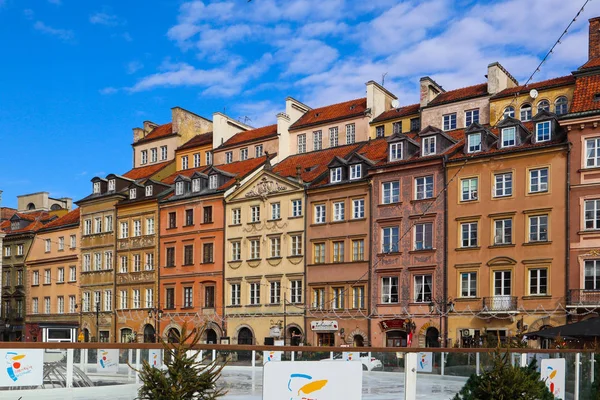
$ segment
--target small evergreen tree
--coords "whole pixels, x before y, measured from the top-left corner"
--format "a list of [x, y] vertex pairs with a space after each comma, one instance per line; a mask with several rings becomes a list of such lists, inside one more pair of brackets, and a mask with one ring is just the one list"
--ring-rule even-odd
[[545, 382], [541, 381], [540, 375], [536, 370], [536, 363], [535, 358], [528, 367], [516, 367], [511, 364], [510, 352], [501, 353], [498, 348], [494, 353], [492, 367], [478, 376], [474, 374], [469, 378], [465, 385], [452, 400], [553, 400], [554, 396], [550, 392], [546, 386]]
[[203, 329], [196, 329], [188, 333], [185, 325], [177, 343], [171, 343], [160, 339], [165, 352], [164, 363], [166, 370], [153, 367], [144, 359], [141, 370], [134, 370], [139, 373], [142, 385], [138, 391], [138, 399], [143, 400], [212, 400], [222, 397], [226, 390], [217, 388], [217, 382], [224, 366], [217, 361], [209, 362], [205, 359], [200, 359], [200, 350], [189, 350], [199, 342], [202, 336]]

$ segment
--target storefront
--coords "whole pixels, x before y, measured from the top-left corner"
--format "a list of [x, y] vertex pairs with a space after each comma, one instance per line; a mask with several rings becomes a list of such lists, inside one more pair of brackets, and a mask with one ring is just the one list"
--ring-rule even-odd
[[337, 321], [333, 320], [320, 320], [318, 321], [313, 321], [310, 323], [311, 333], [314, 345], [319, 346], [336, 346], [336, 335], [339, 331], [339, 326]]

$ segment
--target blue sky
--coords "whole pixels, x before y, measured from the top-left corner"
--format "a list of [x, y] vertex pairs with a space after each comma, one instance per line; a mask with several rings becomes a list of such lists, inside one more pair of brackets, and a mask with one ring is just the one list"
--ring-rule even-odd
[[[487, 63], [499, 61], [523, 83], [574, 15], [584, 0], [510, 0], [488, 1], [458, 0], [395, 1], [391, 0], [254, 0], [204, 1], [136, 0], [118, 1], [42, 0], [0, 0], [0, 48], [3, 54], [0, 70], [0, 190], [4, 190], [2, 205], [15, 207], [17, 195], [46, 190], [53, 196], [80, 199], [89, 193], [92, 176], [126, 172], [131, 166], [132, 129], [148, 119], [161, 124], [170, 120], [170, 108], [177, 105], [209, 118], [217, 110], [236, 118], [248, 117], [254, 127], [273, 123], [290, 95], [314, 107], [363, 96], [367, 80], [379, 81], [386, 72], [385, 85], [406, 105], [418, 100], [418, 79], [429, 74], [447, 89], [484, 82]], [[587, 19], [600, 15], [600, 2], [593, 0], [534, 80], [569, 74], [587, 59]]]

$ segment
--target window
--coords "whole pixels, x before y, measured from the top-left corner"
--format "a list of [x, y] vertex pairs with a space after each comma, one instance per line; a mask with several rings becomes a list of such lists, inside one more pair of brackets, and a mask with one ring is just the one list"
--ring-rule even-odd
[[297, 136], [298, 153], [300, 154], [306, 152], [306, 134], [301, 134]]
[[414, 249], [418, 250], [433, 249], [432, 239], [433, 240], [433, 223], [426, 223], [422, 224], [415, 224], [415, 238]]
[[399, 202], [399, 184], [398, 180], [393, 182], [387, 182], [382, 184], [383, 196], [383, 204], [388, 204], [395, 203]]
[[425, 156], [432, 155], [436, 153], [436, 137], [434, 136], [430, 136], [428, 137], [424, 137], [422, 140], [422, 155]]
[[182, 181], [178, 181], [180, 182], [176, 182], [175, 189], [175, 194], [178, 195], [183, 195], [184, 191], [184, 182]]
[[401, 160], [402, 158], [402, 142], [397, 142], [399, 143], [391, 143], [389, 146], [389, 159], [390, 161], [394, 161]]
[[95, 194], [99, 194], [101, 189], [100, 182], [94, 182], [93, 185], [93, 193]]
[[504, 118], [510, 117], [513, 118], [515, 117], [515, 111], [514, 107], [510, 106], [508, 107], [506, 107], [503, 113]]
[[529, 242], [544, 242], [548, 241], [548, 215], [529, 216]]
[[230, 151], [225, 153], [226, 157], [226, 164], [232, 163], [233, 159], [233, 153]]
[[189, 209], [185, 210], [185, 225], [183, 226], [192, 226], [194, 223], [194, 218], [193, 209]]
[[[392, 128], [393, 134], [397, 134], [402, 133], [402, 121], [392, 122]], [[385, 128], [383, 134], [384, 135], [385, 133]]]
[[193, 307], [193, 288], [191, 287], [184, 287], [184, 303], [183, 307], [185, 308], [189, 308]]
[[146, 288], [145, 291], [145, 301], [144, 308], [152, 308], [154, 303], [153, 300], [153, 289], [151, 288]]
[[290, 298], [291, 303], [295, 304], [302, 303], [302, 281], [300, 280], [292, 280], [290, 281], [291, 287], [291, 294]]
[[241, 224], [241, 209], [237, 208], [239, 209], [232, 209], [232, 223], [233, 225], [237, 225]]
[[585, 154], [586, 162], [586, 167], [600, 167], [600, 138], [586, 139], [586, 156]]
[[194, 261], [193, 259], [194, 251], [194, 246], [192, 245], [185, 245], [184, 248], [184, 265], [193, 265]]
[[[64, 244], [65, 240], [62, 236], [58, 238], [58, 250], [60, 251], [64, 250]], [[17, 246], [17, 255], [23, 255], [22, 254], [22, 245], [20, 245], [21, 247], [21, 253], [19, 254], [19, 246]]]
[[[94, 233], [101, 233], [102, 231], [102, 219], [101, 217], [97, 217], [95, 218], [94, 219]], [[46, 250], [49, 251], [49, 250], [50, 249]]]
[[345, 292], [343, 287], [334, 287], [333, 290], [333, 296], [332, 309], [336, 310], [339, 309], [344, 309], [345, 307]]
[[523, 104], [520, 109], [520, 117], [521, 121], [530, 121], [532, 117], [532, 108], [530, 104]]
[[141, 258], [140, 254], [134, 254], [132, 258], [133, 258], [133, 272], [140, 272], [141, 270]]
[[325, 301], [324, 289], [320, 288], [316, 288], [318, 289], [313, 289], [313, 302], [312, 307], [320, 310], [324, 309], [324, 299]]
[[600, 200], [584, 200], [584, 217], [585, 229], [588, 230], [600, 229]]
[[314, 246], [314, 263], [316, 264], [320, 264], [325, 263], [325, 243], [315, 243]]
[[64, 283], [65, 279], [65, 271], [64, 267], [59, 267], [57, 271], [58, 273], [57, 279], [57, 283]]
[[494, 223], [495, 230], [494, 237], [494, 245], [503, 245], [512, 243], [512, 219], [501, 219], [499, 220], [495, 220]]
[[338, 127], [331, 127], [333, 128], [329, 128], [329, 135], [330, 143], [330, 147], [334, 147], [338, 146]]
[[534, 169], [529, 171], [530, 176], [529, 188], [529, 192], [531, 193], [548, 192], [548, 168], [542, 168], [540, 169]]
[[51, 304], [50, 297], [45, 297], [44, 300], [44, 314], [50, 314], [51, 312]]
[[205, 286], [204, 291], [204, 307], [207, 308], [211, 309], [215, 308], [215, 286]]
[[192, 191], [195, 192], [199, 192], [201, 188], [200, 182], [200, 178], [196, 178], [192, 179]]
[[252, 282], [254, 283], [250, 283], [249, 288], [250, 286], [250, 304], [253, 305], [259, 305], [260, 303], [260, 283], [256, 282]]
[[146, 235], [151, 235], [155, 233], [155, 229], [154, 218], [147, 218], [146, 221]]
[[567, 113], [568, 111], [568, 101], [566, 97], [562, 96], [558, 98], [557, 98], [555, 102], [555, 113], [558, 115], [562, 115]]
[[69, 298], [69, 313], [76, 313], [76, 306], [77, 304], [75, 295], [70, 295]]
[[549, 141], [551, 137], [550, 127], [550, 121], [544, 121], [536, 124], [536, 142], [540, 142]]
[[342, 262], [344, 262], [345, 245], [344, 241], [337, 241], [333, 242], [333, 262], [337, 263]]
[[506, 128], [503, 128], [501, 132], [502, 139], [501, 142], [501, 147], [510, 147], [515, 146], [516, 142], [516, 138], [515, 136], [516, 132], [516, 128], [514, 127], [510, 127]]
[[415, 179], [415, 199], [418, 200], [433, 198], [434, 193], [433, 192], [433, 176], [426, 176], [424, 177], [420, 177]]
[[170, 309], [174, 309], [175, 307], [175, 289], [173, 288], [166, 288], [165, 295], [165, 300], [166, 298], [165, 304], [165, 308]]
[[364, 292], [364, 287], [362, 286], [352, 287], [352, 308], [357, 309], [361, 309], [365, 308], [364, 297], [365, 293]]
[[315, 223], [319, 224], [320, 223], [325, 223], [326, 221], [326, 207], [323, 203], [319, 205], [315, 205]]
[[129, 191], [129, 198], [131, 199], [135, 199], [137, 194], [136, 195], [137, 191], [136, 188], [131, 188]]
[[213, 263], [214, 261], [214, 244], [212, 243], [204, 243], [203, 246], [203, 263]]
[[448, 130], [452, 130], [457, 128], [456, 115], [456, 113], [453, 113], [449, 114], [443, 115], [443, 130], [448, 131]]
[[537, 108], [537, 112], [545, 111], [549, 112], [550, 110], [550, 104], [548, 100], [542, 100], [538, 103]]
[[76, 266], [70, 266], [69, 269], [69, 282], [74, 282], [76, 281], [76, 277], [77, 273], [76, 270]]
[[474, 109], [476, 110], [469, 110], [465, 112], [465, 127], [469, 127], [472, 123], [479, 123], [479, 109]]
[[[494, 271], [494, 296], [509, 296], [511, 293], [511, 271]], [[500, 304], [494, 304], [495, 308], [507, 308], [510, 304], [505, 304], [506, 300], [502, 299], [498, 299]]]
[[322, 131], [320, 130], [318, 131], [314, 131], [313, 134], [313, 150], [321, 150], [322, 148]]
[[116, 183], [115, 179], [110, 179], [108, 182], [108, 191], [114, 191], [116, 187]]
[[416, 117], [418, 118], [411, 118], [410, 123], [410, 128], [411, 132], [420, 130], [420, 118]]
[[600, 290], [600, 260], [585, 260], [584, 265], [584, 290]]
[[382, 298], [381, 300], [383, 304], [398, 303], [399, 302], [398, 289], [398, 277], [382, 277]]
[[399, 236], [399, 229], [396, 225], [395, 227], [387, 227], [382, 229], [383, 242], [382, 243], [382, 252], [384, 253], [399, 252], [399, 242], [398, 244]]
[[141, 153], [141, 164], [146, 164], [148, 161], [148, 151], [146, 150], [142, 150]]
[[82, 303], [83, 312], [90, 312], [91, 306], [90, 308], [91, 296], [90, 292], [83, 292], [83, 305]]
[[104, 269], [109, 270], [113, 268], [113, 252], [111, 251], [105, 251], [104, 254], [104, 263], [105, 261]]
[[71, 249], [75, 249], [76, 247], [76, 235], [70, 235], [70, 247]]
[[10, 257], [11, 255], [11, 246], [4, 246], [4, 257]]
[[346, 125], [346, 144], [351, 144], [355, 143], [355, 124], [350, 124]]
[[385, 126], [383, 125], [381, 125], [376, 127], [376, 136], [377, 138], [381, 138], [385, 136]]
[[333, 204], [333, 221], [343, 221], [345, 218], [345, 203], [343, 202], [336, 202], [334, 203]]
[[231, 247], [232, 251], [231, 260], [234, 261], [239, 261], [241, 258], [241, 242], [237, 241], [233, 241], [235, 242], [231, 242]]
[[461, 201], [468, 201], [477, 200], [478, 196], [478, 178], [469, 178], [461, 180]]
[[112, 232], [113, 230], [113, 219], [112, 215], [109, 215], [104, 217], [104, 222], [105, 226], [104, 228], [106, 232]]
[[166, 266], [169, 267], [174, 267], [175, 265], [175, 248], [173, 247], [170, 247], [166, 248]]
[[461, 223], [461, 248], [473, 247], [477, 247], [478, 243], [478, 222], [468, 222], [466, 223]]
[[279, 236], [275, 237], [271, 237], [270, 240], [270, 248], [271, 252], [270, 253], [270, 257], [280, 257], [281, 255], [281, 240]]
[[[256, 145], [255, 148], [255, 157], [258, 158], [263, 156], [263, 145]], [[206, 153], [209, 154], [211, 153]]]
[[302, 255], [302, 236], [300, 235], [292, 235], [291, 238], [292, 242], [291, 255], [294, 256], [298, 256]]
[[535, 269], [529, 269], [529, 295], [545, 295], [548, 293], [547, 288], [547, 274], [548, 272], [546, 268], [539, 268]]
[[494, 190], [494, 197], [503, 197], [512, 195], [512, 173], [511, 172], [507, 173], [497, 174], [494, 177], [494, 181], [495, 185]]
[[465, 272], [460, 274], [461, 278], [461, 297], [477, 297], [477, 272]]
[[124, 238], [128, 238], [129, 233], [128, 228], [128, 222], [121, 222], [120, 225], [120, 238], [122, 239]]
[[181, 164], [182, 170], [184, 170], [188, 169], [188, 156], [184, 156], [181, 158], [182, 166]]
[[174, 212], [169, 212], [168, 217], [168, 227], [169, 229], [176, 228], [176, 213]]
[[49, 239], [45, 239], [45, 252], [50, 252], [51, 250], [51, 240]]
[[248, 159], [248, 148], [244, 148], [240, 150], [240, 160], [243, 161]]
[[363, 199], [355, 199], [357, 200], [352, 200], [353, 208], [353, 213], [352, 215], [353, 219], [361, 219], [365, 217], [365, 200]]
[[153, 195], [153, 186], [151, 185], [145, 187], [145, 196], [148, 197]]
[[3, 286], [8, 287], [6, 286], [11, 286], [11, 272], [9, 271], [4, 271], [3, 275]]
[[420, 303], [426, 302], [427, 303], [432, 301], [432, 275], [427, 274], [425, 275], [415, 275], [414, 280], [414, 301]]
[[134, 289], [132, 290], [133, 296], [133, 303], [132, 308], [135, 309], [139, 309], [141, 305], [141, 297], [140, 290], [138, 289]]
[[280, 203], [278, 202], [274, 203], [271, 203], [271, 219], [273, 220], [277, 220], [281, 218], [280, 211]]
[[102, 268], [102, 254], [100, 253], [94, 253], [94, 270], [97, 271], [101, 270]]
[[162, 146], [160, 147], [161, 153], [161, 160], [166, 160], [167, 158], [167, 146]]
[[133, 235], [134, 237], [138, 237], [141, 236], [142, 229], [141, 228], [141, 221], [139, 220], [135, 220], [133, 221], [134, 225], [134, 230]]
[[331, 183], [340, 182], [342, 179], [342, 168], [340, 167], [335, 167], [337, 168], [332, 168], [330, 171], [330, 181]]
[[241, 294], [240, 285], [239, 283], [235, 283], [230, 285], [230, 291], [231, 295], [230, 300], [230, 304], [235, 306], [241, 304]]
[[350, 178], [351, 180], [360, 179], [362, 176], [362, 165], [360, 164], [350, 165]]
[[251, 206], [251, 222], [259, 222], [260, 220], [260, 206]]
[[89, 254], [84, 254], [83, 257], [83, 271], [85, 272], [89, 272], [91, 269], [91, 255]]
[[[17, 273], [16, 285], [18, 286], [22, 286], [23, 284], [23, 270], [18, 270]], [[63, 274], [64, 276], [64, 272], [63, 270]], [[63, 278], [64, 280], [64, 277]]]
[[128, 271], [128, 256], [122, 256], [120, 257], [120, 261], [119, 272], [122, 273], [127, 273]]
[[352, 261], [363, 261], [364, 259], [364, 241], [363, 239], [359, 239], [357, 240], [353, 240], [352, 243]]
[[144, 269], [147, 271], [152, 271], [154, 268], [154, 253], [146, 253], [145, 256], [145, 262]]
[[292, 200], [292, 217], [298, 217], [302, 216], [302, 200], [296, 199], [298, 200]]
[[92, 232], [92, 224], [90, 219], [84, 221], [84, 235], [90, 235]]
[[270, 284], [270, 304], [279, 304], [280, 302], [281, 283], [278, 281], [271, 281]]
[[201, 165], [201, 157], [200, 153], [195, 153], [193, 156], [193, 167], [196, 168], [200, 167]]
[[256, 259], [260, 259], [261, 255], [260, 254], [260, 240], [258, 239], [254, 239], [250, 241], [250, 259], [254, 260]]
[[473, 153], [478, 152], [482, 150], [481, 133], [474, 133], [468, 135], [468, 151], [469, 153]]

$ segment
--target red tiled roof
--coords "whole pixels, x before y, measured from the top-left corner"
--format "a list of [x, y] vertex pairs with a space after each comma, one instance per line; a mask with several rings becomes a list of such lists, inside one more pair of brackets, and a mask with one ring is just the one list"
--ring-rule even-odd
[[600, 66], [600, 58], [595, 58], [590, 60], [589, 60], [578, 69], [580, 70], [585, 69], [589, 69], [594, 68]]
[[187, 142], [180, 146], [177, 150], [182, 150], [196, 147], [203, 146], [208, 144], [212, 144], [213, 136], [213, 132], [206, 132], [208, 133], [200, 134], [195, 136]]
[[577, 77], [570, 113], [576, 113], [588, 111], [600, 110], [600, 101], [593, 100], [596, 94], [600, 93], [600, 75], [593, 75], [589, 76]]
[[17, 209], [15, 209], [7, 207], [0, 207], [0, 221], [7, 219], [10, 219], [13, 215], [17, 213]]
[[172, 123], [168, 123], [166, 124], [160, 125], [155, 128], [143, 138], [139, 140], [135, 143], [136, 145], [142, 143], [156, 139], [168, 136], [174, 133], [172, 130]]
[[357, 153], [376, 163], [381, 160], [387, 158], [388, 144], [387, 140], [384, 138], [379, 138], [368, 142], [362, 147], [357, 151]]
[[375, 123], [397, 118], [403, 117], [418, 113], [420, 108], [420, 104], [413, 104], [410, 105], [385, 111], [375, 118], [373, 119], [372, 124]]
[[428, 106], [432, 106], [444, 104], [468, 99], [488, 95], [487, 88], [487, 83], [480, 84], [471, 86], [448, 91], [440, 94], [429, 103]]
[[226, 148], [238, 145], [244, 143], [277, 135], [277, 125], [275, 124], [237, 133], [220, 146], [219, 145], [219, 149]]
[[326, 106], [310, 110], [301, 117], [293, 124], [290, 126], [290, 130], [299, 129], [305, 127], [352, 117], [363, 115], [367, 107], [367, 102], [365, 97], [336, 104]]
[[30, 223], [23, 228], [15, 230], [11, 230], [11, 224], [10, 220], [4, 221], [0, 224], [0, 230], [1, 230], [8, 234], [17, 233], [28, 232], [32, 231], [34, 232], [45, 226], [44, 224], [48, 223], [50, 221], [55, 217], [46, 211], [37, 211], [30, 213], [16, 213], [20, 218], [30, 222]]
[[51, 222], [44, 226], [44, 229], [54, 228], [71, 225], [79, 223], [80, 217], [80, 208], [76, 208], [76, 209], [71, 211], [63, 216]]
[[167, 161], [161, 163], [135, 168], [129, 171], [121, 176], [134, 180], [149, 178], [174, 161]]
[[301, 167], [300, 171], [301, 177], [304, 182], [310, 182], [326, 171], [330, 162], [334, 157], [338, 156], [343, 158], [361, 146], [361, 144], [354, 144], [350, 145], [340, 146], [328, 149], [290, 156], [273, 167], [273, 172], [284, 177], [296, 177], [297, 173], [297, 166]]
[[507, 97], [519, 92], [523, 93], [533, 89], [542, 90], [557, 87], [571, 85], [575, 84], [575, 77], [572, 75], [569, 75], [538, 82], [530, 83], [526, 86], [522, 85], [511, 88], [508, 88], [498, 93], [491, 98], [493, 99]]

